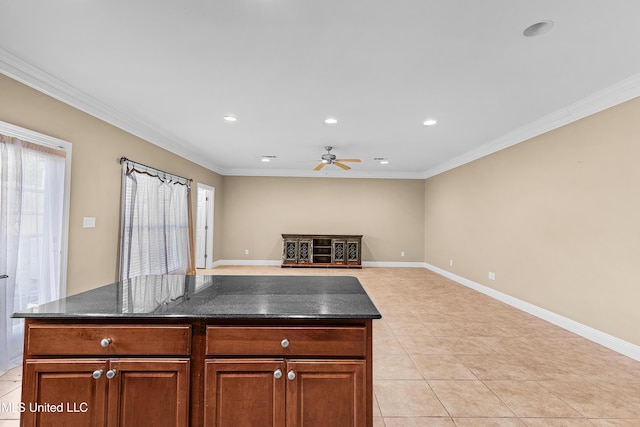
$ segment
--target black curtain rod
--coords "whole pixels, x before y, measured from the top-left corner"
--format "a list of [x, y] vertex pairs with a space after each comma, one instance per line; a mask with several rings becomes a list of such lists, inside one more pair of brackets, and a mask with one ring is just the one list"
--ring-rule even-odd
[[163, 171], [154, 167], [153, 167], [134, 161], [123, 156], [119, 160], [120, 165], [124, 162], [129, 162], [143, 167], [163, 174], [168, 175], [185, 180], [189, 182], [193, 182], [193, 179], [184, 177], [171, 173]]

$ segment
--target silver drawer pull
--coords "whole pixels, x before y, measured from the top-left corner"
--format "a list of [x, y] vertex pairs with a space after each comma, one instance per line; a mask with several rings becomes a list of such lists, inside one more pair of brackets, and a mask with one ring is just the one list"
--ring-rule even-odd
[[116, 369], [112, 369], [108, 371], [107, 370], [106, 377], [109, 379], [111, 379], [115, 377], [116, 373]]
[[103, 370], [99, 369], [100, 370], [96, 370], [92, 373], [92, 377], [95, 379], [99, 379], [102, 376], [103, 372]]
[[281, 370], [280, 369], [276, 369], [278, 370], [274, 371], [274, 376], [276, 379], [280, 379], [281, 378], [283, 374]]
[[100, 343], [101, 346], [103, 347], [107, 347], [112, 343], [112, 339], [110, 338], [103, 338]]
[[289, 345], [289, 340], [285, 338], [281, 341], [281, 345], [283, 348], [287, 348]]
[[287, 378], [290, 380], [294, 380], [296, 377], [296, 375], [294, 371], [292, 370], [290, 370], [287, 375]]

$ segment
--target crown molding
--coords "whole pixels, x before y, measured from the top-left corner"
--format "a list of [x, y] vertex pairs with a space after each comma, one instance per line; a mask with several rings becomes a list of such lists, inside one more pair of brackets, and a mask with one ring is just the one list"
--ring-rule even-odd
[[64, 82], [56, 77], [45, 72], [0, 47], [0, 73], [5, 75], [51, 97], [99, 119], [155, 145], [165, 149], [197, 164], [218, 173], [221, 169], [218, 165], [210, 163], [197, 154], [187, 148], [178, 141], [168, 138], [151, 127], [127, 115], [122, 113]]
[[540, 135], [634, 98], [640, 96], [640, 74], [635, 75], [582, 99], [503, 136], [466, 153], [422, 172], [390, 173], [386, 172], [374, 173], [351, 171], [347, 174], [333, 174], [320, 176], [316, 173], [294, 170], [226, 169], [207, 160], [185, 147], [184, 143], [170, 138], [147, 125], [129, 116], [118, 111], [8, 52], [0, 47], [0, 72], [34, 89], [169, 151], [223, 176], [268, 176], [291, 177], [370, 178], [385, 179], [426, 179]]
[[353, 169], [346, 171], [335, 169], [330, 171], [298, 170], [274, 169], [270, 170], [246, 169], [226, 169], [224, 175], [227, 176], [241, 176], [264, 177], [287, 177], [310, 178], [351, 178], [374, 179], [415, 179], [424, 180], [422, 172], [399, 172], [395, 173], [385, 172], [363, 172]]
[[556, 111], [516, 130], [453, 159], [436, 166], [428, 170], [421, 177], [426, 179], [512, 146], [566, 125], [640, 96], [640, 74], [637, 74], [582, 99], [566, 107]]

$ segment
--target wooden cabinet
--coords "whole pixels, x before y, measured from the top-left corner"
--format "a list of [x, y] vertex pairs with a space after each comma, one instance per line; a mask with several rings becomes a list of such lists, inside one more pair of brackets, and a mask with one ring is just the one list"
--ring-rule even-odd
[[328, 267], [361, 268], [361, 251], [362, 235], [316, 235], [282, 234], [283, 242], [283, 260], [282, 267]]
[[199, 319], [183, 320], [185, 324], [171, 324], [147, 319], [139, 325], [124, 323], [101, 324], [99, 320], [70, 322], [27, 319], [25, 326], [25, 357], [23, 368], [22, 402], [27, 406], [21, 416], [23, 426], [130, 426], [301, 427], [373, 427], [372, 357], [372, 319]]
[[[22, 417], [22, 426], [158, 426], [188, 426], [189, 416], [190, 347], [191, 343], [190, 327], [186, 325], [170, 326], [127, 326], [117, 325], [105, 326], [76, 324], [31, 325], [27, 322], [22, 402], [26, 405]], [[149, 357], [155, 354], [165, 354], [163, 357]]]
[[327, 426], [364, 427], [371, 425], [372, 400], [367, 397], [371, 391], [371, 334], [366, 325], [277, 327], [248, 325], [244, 326], [211, 326], [207, 328], [205, 371], [205, 382], [208, 386], [205, 395], [205, 425], [219, 427], [251, 427], [256, 425], [274, 427], [323, 427]]

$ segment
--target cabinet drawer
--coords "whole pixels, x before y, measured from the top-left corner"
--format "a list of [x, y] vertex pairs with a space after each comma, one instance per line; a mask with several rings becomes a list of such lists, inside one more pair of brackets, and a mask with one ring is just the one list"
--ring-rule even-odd
[[333, 327], [329, 326], [307, 327], [290, 327], [214, 326], [209, 326], [207, 329], [206, 348], [207, 355], [249, 355], [258, 356], [263, 355], [286, 356], [340, 356], [363, 357], [367, 354], [367, 336], [365, 327]]
[[191, 351], [191, 325], [138, 326], [132, 325], [30, 325], [27, 334], [27, 352], [33, 355], [169, 355], [189, 355]]

